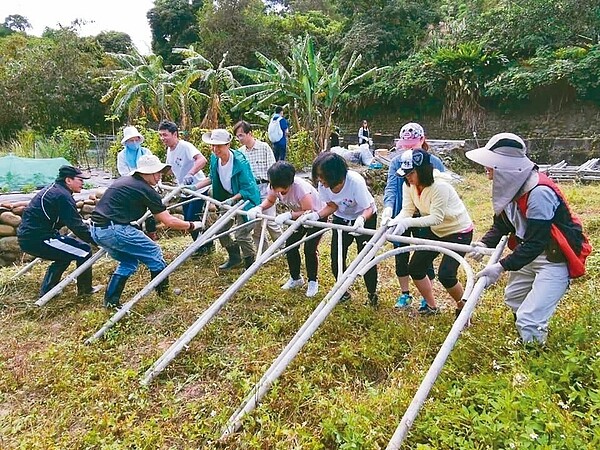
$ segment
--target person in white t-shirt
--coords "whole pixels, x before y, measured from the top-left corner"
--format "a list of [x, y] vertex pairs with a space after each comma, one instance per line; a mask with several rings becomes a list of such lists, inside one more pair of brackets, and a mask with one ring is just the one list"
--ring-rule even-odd
[[[295, 167], [286, 161], [280, 160], [270, 167], [267, 172], [270, 188], [268, 193], [260, 205], [255, 207], [248, 211], [249, 218], [253, 219], [260, 213], [274, 206], [278, 200], [291, 210], [290, 211], [277, 215], [274, 221], [280, 225], [290, 220], [295, 220], [303, 214], [321, 210], [326, 206], [321, 199], [316, 189], [308, 181], [296, 176]], [[322, 235], [320, 235], [304, 243], [304, 251], [308, 283], [306, 297], [314, 297], [318, 292], [318, 246]], [[300, 273], [301, 265], [301, 259], [299, 248], [295, 247], [288, 251], [286, 255], [290, 274], [290, 278], [281, 288], [285, 290], [303, 286], [304, 280]], [[301, 227], [286, 240], [286, 246], [290, 246], [301, 240], [305, 236], [311, 236], [320, 230], [313, 227], [309, 228]]]
[[[179, 138], [179, 132], [176, 124], [168, 121], [162, 121], [158, 127], [160, 139], [167, 147], [166, 163], [171, 166], [171, 170], [178, 184], [182, 186], [193, 186], [205, 179], [206, 177], [202, 170], [207, 165], [207, 158], [191, 143]], [[184, 220], [189, 221], [197, 221], [201, 220], [201, 214], [205, 202], [201, 199], [196, 199], [182, 205]], [[214, 252], [214, 244], [212, 243], [200, 247], [192, 257], [197, 257]], [[193, 239], [196, 240], [200, 233], [199, 229], [191, 233]], [[204, 193], [208, 191], [209, 187], [206, 187], [199, 192]], [[181, 196], [184, 200], [189, 197]]]
[[[323, 152], [315, 159], [312, 166], [312, 175], [314, 180], [319, 182], [318, 191], [326, 206], [317, 212], [310, 214], [309, 220], [318, 220], [333, 214], [333, 224], [352, 226], [358, 230], [362, 228], [376, 229], [377, 215], [377, 210], [374, 198], [369, 191], [364, 178], [356, 172], [349, 170], [345, 159], [339, 155], [329, 152]], [[359, 233], [352, 233], [344, 231], [342, 235], [342, 262], [344, 272], [347, 267], [346, 261], [348, 250], [353, 241], [356, 241], [358, 253], [362, 250], [370, 237]], [[373, 306], [377, 306], [378, 298], [376, 293], [377, 283], [377, 267], [373, 266], [364, 276], [365, 283], [368, 291], [368, 303]], [[331, 265], [334, 276], [338, 277], [338, 237], [334, 235], [331, 240]], [[342, 301], [348, 300], [351, 296], [347, 291], [342, 298]]]

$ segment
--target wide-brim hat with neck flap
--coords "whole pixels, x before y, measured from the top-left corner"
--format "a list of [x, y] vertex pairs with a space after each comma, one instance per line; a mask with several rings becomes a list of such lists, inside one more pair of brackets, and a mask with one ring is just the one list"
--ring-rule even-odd
[[525, 142], [518, 135], [511, 133], [500, 133], [493, 136], [484, 147], [469, 151], [465, 153], [466, 157], [471, 160], [486, 167], [499, 171], [518, 172], [529, 171], [536, 165], [526, 155], [527, 149]]
[[133, 175], [137, 173], [142, 174], [153, 174], [161, 172], [170, 169], [170, 165], [162, 163], [158, 157], [154, 155], [147, 155], [149, 154], [140, 156], [138, 163], [138, 167], [131, 172], [130, 171], [130, 175]]

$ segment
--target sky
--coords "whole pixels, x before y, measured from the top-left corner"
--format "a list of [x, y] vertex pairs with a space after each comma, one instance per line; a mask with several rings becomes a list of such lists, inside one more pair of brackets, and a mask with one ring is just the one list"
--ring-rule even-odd
[[147, 11], [153, 7], [153, 0], [0, 0], [0, 24], [10, 14], [19, 14], [27, 18], [33, 28], [26, 30], [27, 34], [40, 36], [46, 27], [58, 28], [58, 23], [64, 26], [69, 26], [74, 19], [82, 19], [87, 22], [78, 32], [80, 36], [96, 35], [103, 31], [120, 31], [129, 34], [133, 42], [141, 53], [146, 54], [151, 53], [151, 31], [146, 16]]

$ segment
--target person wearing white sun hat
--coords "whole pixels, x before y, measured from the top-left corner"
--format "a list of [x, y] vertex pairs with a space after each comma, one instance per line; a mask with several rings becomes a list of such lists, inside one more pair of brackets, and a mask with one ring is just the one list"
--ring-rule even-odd
[[[140, 146], [144, 141], [144, 137], [140, 133], [135, 126], [126, 126], [123, 130], [123, 137], [120, 143], [124, 146], [117, 156], [117, 170], [120, 176], [124, 176], [130, 174], [133, 170], [137, 168], [139, 158], [144, 155], [152, 155], [152, 153], [148, 148]], [[155, 219], [151, 216], [144, 223], [146, 234], [153, 240], [158, 240], [156, 223]]]
[[527, 148], [523, 139], [512, 133], [500, 133], [493, 136], [484, 147], [466, 152], [467, 158], [485, 167], [488, 178], [492, 181], [492, 202], [494, 213], [493, 225], [479, 241], [473, 243], [475, 259], [482, 259], [477, 249], [483, 247], [495, 247], [503, 235], [510, 235], [509, 243], [512, 253], [476, 274], [476, 278], [485, 278], [487, 287], [494, 284], [505, 270], [509, 272], [503, 299], [513, 312], [517, 329], [523, 342], [545, 344], [548, 332], [548, 324], [560, 300], [569, 286], [569, 278], [580, 276], [585, 272], [585, 257], [590, 253], [591, 249], [578, 218], [572, 214], [565, 198], [557, 185], [544, 174], [539, 172], [537, 166], [527, 156]]
[[[162, 174], [171, 168], [168, 164], [163, 164], [155, 155], [143, 155], [138, 162], [138, 167], [128, 175], [119, 178], [110, 185], [96, 206], [91, 216], [92, 223], [91, 234], [94, 240], [108, 252], [110, 256], [119, 261], [119, 265], [111, 277], [105, 293], [104, 304], [108, 307], [119, 306], [119, 301], [127, 280], [137, 269], [140, 262], [147, 266], [153, 278], [161, 272], [166, 266], [160, 246], [132, 224], [139, 219], [149, 210], [154, 215], [155, 219], [170, 228], [192, 232], [201, 228], [202, 222], [187, 222], [173, 216], [167, 211], [154, 187], [160, 181]], [[166, 279], [155, 288], [160, 295], [166, 294], [168, 290], [168, 279]]]

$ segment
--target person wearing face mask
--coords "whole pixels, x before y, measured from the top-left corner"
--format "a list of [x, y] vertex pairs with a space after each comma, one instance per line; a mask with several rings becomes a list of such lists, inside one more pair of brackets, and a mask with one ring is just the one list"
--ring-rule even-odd
[[[138, 162], [141, 156], [146, 155], [152, 155], [152, 153], [148, 148], [140, 146], [144, 141], [144, 137], [139, 132], [135, 126], [126, 126], [123, 130], [123, 137], [120, 143], [124, 146], [117, 156], [117, 170], [120, 176], [124, 176], [128, 175], [134, 170], [138, 168]], [[158, 240], [156, 221], [152, 215], [145, 221], [144, 226], [146, 234], [154, 241]]]
[[146, 155], [151, 155], [152, 153], [149, 149], [141, 146], [144, 141], [144, 137], [139, 132], [135, 126], [126, 126], [123, 130], [123, 137], [121, 141], [123, 148], [117, 155], [117, 170], [120, 176], [126, 176], [138, 167], [138, 161], [141, 156]]

